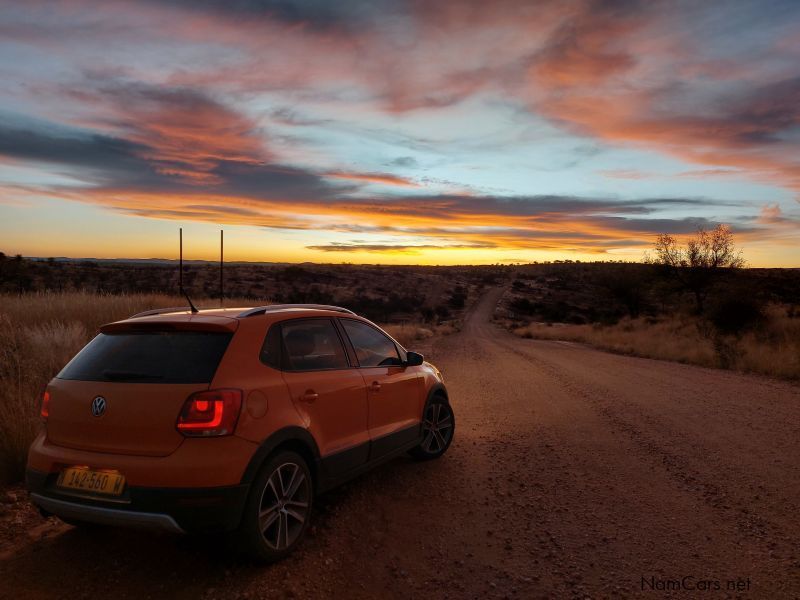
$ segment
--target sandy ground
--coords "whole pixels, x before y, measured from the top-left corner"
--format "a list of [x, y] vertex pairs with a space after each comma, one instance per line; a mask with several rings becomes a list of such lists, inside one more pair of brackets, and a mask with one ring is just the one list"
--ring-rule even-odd
[[0, 598], [259, 598], [263, 597], [520, 598], [692, 597], [798, 598], [800, 587], [800, 388], [787, 383], [670, 363], [612, 355], [573, 344], [518, 339], [489, 323], [500, 290], [483, 297], [460, 332], [436, 344], [431, 357], [444, 373], [458, 420], [455, 442], [443, 460], [420, 464], [401, 458], [319, 499], [312, 533], [292, 558], [268, 568], [238, 563], [215, 541], [108, 529], [82, 531], [36, 516], [22, 501], [24, 495], [12, 489], [0, 505]]

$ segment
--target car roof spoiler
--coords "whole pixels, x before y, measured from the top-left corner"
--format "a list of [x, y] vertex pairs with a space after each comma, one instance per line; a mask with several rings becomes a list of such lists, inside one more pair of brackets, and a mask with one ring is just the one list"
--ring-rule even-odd
[[191, 307], [187, 306], [185, 307], [180, 307], [162, 308], [145, 311], [135, 314], [127, 318], [131, 319], [155, 315], [172, 313], [183, 312], [191, 312]]
[[99, 330], [103, 333], [186, 331], [211, 332], [233, 332], [237, 330], [239, 321], [228, 317], [213, 315], [199, 315], [191, 314], [176, 315], [167, 319], [151, 319], [145, 318], [138, 320], [127, 319], [102, 325]]

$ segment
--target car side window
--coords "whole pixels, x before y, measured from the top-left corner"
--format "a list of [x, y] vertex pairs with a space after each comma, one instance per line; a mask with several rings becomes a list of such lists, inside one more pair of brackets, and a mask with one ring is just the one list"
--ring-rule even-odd
[[268, 331], [260, 353], [260, 361], [277, 370], [281, 370], [281, 328], [280, 324], [273, 324]]
[[284, 369], [292, 371], [302, 371], [336, 369], [343, 369], [349, 367], [343, 345], [334, 325], [330, 319], [320, 318], [318, 319], [301, 319], [282, 322], [280, 327], [283, 359], [281, 362]]
[[361, 322], [350, 319], [340, 319], [356, 353], [360, 366], [365, 367], [403, 365], [397, 349], [393, 341], [385, 335], [371, 326]]

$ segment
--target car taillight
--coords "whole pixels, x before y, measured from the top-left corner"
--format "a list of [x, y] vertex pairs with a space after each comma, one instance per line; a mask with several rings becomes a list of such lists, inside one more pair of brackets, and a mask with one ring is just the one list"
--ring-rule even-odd
[[242, 402], [242, 391], [237, 389], [220, 389], [195, 393], [186, 400], [177, 421], [176, 427], [184, 436], [222, 436], [232, 434], [236, 425], [240, 413]]
[[42, 420], [46, 421], [49, 416], [50, 393], [47, 391], [45, 391], [42, 398], [40, 413]]

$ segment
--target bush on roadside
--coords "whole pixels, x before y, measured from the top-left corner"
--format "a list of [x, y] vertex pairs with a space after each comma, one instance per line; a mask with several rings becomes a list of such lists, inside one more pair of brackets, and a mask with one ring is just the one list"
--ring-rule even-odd
[[[590, 325], [558, 325], [533, 323], [514, 329], [514, 333], [525, 338], [576, 341], [586, 343], [612, 352], [687, 363], [708, 367], [718, 367], [790, 379], [800, 379], [800, 320], [791, 316], [789, 307], [784, 305], [771, 305], [762, 309], [761, 317], [755, 326], [737, 329], [738, 335], [722, 334], [709, 319], [679, 312], [668, 316], [632, 319], [626, 318], [613, 325], [594, 324]], [[753, 313], [743, 311], [746, 316]]]
[[764, 306], [762, 301], [755, 295], [743, 293], [729, 293], [714, 302], [708, 312], [708, 319], [721, 334], [740, 335], [745, 331], [759, 324], [764, 319]]

